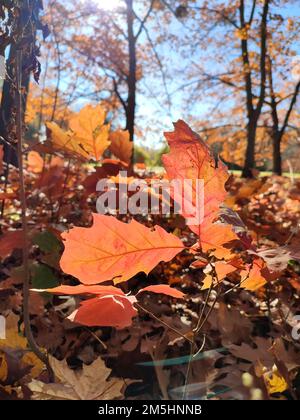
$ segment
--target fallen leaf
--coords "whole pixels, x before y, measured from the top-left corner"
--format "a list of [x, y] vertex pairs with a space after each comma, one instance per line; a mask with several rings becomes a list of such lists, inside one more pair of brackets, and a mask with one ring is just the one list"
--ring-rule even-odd
[[4, 233], [4, 234], [0, 236], [0, 256], [3, 260], [4, 259], [11, 255], [12, 251], [17, 248], [22, 248], [23, 246], [23, 235], [21, 230], [16, 230], [14, 231], [8, 231]]
[[285, 380], [280, 374], [277, 369], [275, 365], [274, 367], [271, 371], [265, 372], [264, 371], [263, 377], [269, 394], [280, 393], [284, 392], [288, 387], [288, 385]]
[[89, 365], [83, 365], [82, 369], [77, 370], [73, 370], [68, 367], [66, 360], [60, 361], [51, 356], [49, 358], [50, 364], [58, 381], [55, 383], [45, 383], [33, 379], [28, 386], [33, 393], [31, 399], [38, 400], [108, 400], [119, 399], [123, 397], [122, 389], [124, 386], [124, 380], [117, 378], [108, 378], [111, 373], [111, 369], [107, 368], [104, 362], [99, 358]]
[[23, 351], [19, 354], [19, 358], [23, 363], [31, 368], [31, 373], [32, 377], [37, 377], [44, 369], [44, 365], [38, 357], [32, 352], [28, 348], [28, 343], [27, 339], [18, 332], [18, 323], [19, 319], [15, 314], [10, 314], [6, 319], [6, 336], [4, 340], [0, 340], [0, 349], [3, 350], [11, 349], [16, 350], [18, 349]]

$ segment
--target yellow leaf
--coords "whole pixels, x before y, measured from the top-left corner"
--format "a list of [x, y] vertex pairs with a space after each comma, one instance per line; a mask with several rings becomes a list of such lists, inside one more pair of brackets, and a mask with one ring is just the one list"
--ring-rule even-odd
[[104, 124], [106, 115], [105, 111], [100, 105], [94, 106], [88, 105], [79, 111], [80, 112], [70, 119], [69, 126], [75, 136], [77, 142], [82, 145], [89, 155], [93, 157], [97, 160], [99, 160], [103, 153], [110, 144], [109, 138], [109, 131], [110, 127], [109, 124]]
[[1, 352], [0, 355], [0, 382], [5, 382], [7, 378], [8, 372], [8, 367], [6, 359], [5, 354]]
[[38, 357], [32, 352], [28, 350], [28, 343], [26, 337], [19, 334], [18, 329], [18, 318], [15, 314], [10, 314], [6, 319], [6, 338], [0, 341], [0, 349], [12, 348], [13, 349], [20, 349], [25, 350], [21, 360], [24, 363], [32, 366], [31, 373], [32, 377], [36, 377], [43, 371], [44, 365]]
[[275, 368], [271, 371], [264, 373], [263, 377], [269, 394], [280, 393], [284, 392], [288, 387], [288, 386], [285, 380], [280, 374], [275, 365]]
[[81, 111], [70, 118], [69, 124], [70, 130], [66, 131], [62, 130], [55, 122], [47, 122], [46, 125], [50, 132], [50, 136], [53, 146], [61, 151], [73, 154], [82, 158], [99, 160], [110, 144], [109, 137], [110, 124], [104, 124], [105, 120], [105, 112], [100, 105], [94, 107], [88, 105], [81, 110]]

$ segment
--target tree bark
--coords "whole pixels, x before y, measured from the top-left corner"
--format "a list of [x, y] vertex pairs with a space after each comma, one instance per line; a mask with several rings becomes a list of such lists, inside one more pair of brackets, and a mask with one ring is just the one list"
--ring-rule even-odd
[[15, 89], [13, 85], [13, 80], [15, 80], [14, 73], [14, 62], [16, 58], [16, 45], [12, 44], [10, 48], [9, 57], [7, 63], [7, 76], [3, 83], [1, 103], [0, 114], [0, 136], [4, 139], [4, 143], [0, 141], [3, 145], [4, 151], [4, 160], [7, 164], [11, 164], [16, 167], [18, 167], [18, 161], [17, 154], [14, 148], [13, 139], [14, 141], [12, 134], [14, 130], [15, 122], [14, 114], [15, 112], [15, 108], [14, 99]]
[[281, 147], [281, 139], [280, 132], [277, 131], [277, 133], [273, 133], [273, 173], [274, 173], [281, 176], [282, 174], [282, 166]]
[[[257, 126], [265, 98], [266, 82], [266, 64], [267, 20], [270, 0], [264, 0], [260, 29], [260, 91], [256, 107], [254, 106], [253, 101], [254, 95], [248, 47], [248, 39], [247, 28], [250, 23], [245, 21], [245, 11], [244, 0], [240, 0], [239, 12], [240, 16], [240, 28], [246, 33], [242, 33], [241, 42], [241, 50], [245, 83], [246, 99], [247, 117], [248, 121], [247, 126], [247, 145], [244, 165], [242, 173], [242, 177], [250, 178], [253, 177], [253, 170], [255, 167], [255, 147]], [[249, 18], [252, 20], [253, 16]]]
[[300, 81], [296, 84], [292, 98], [289, 106], [286, 112], [281, 128], [279, 120], [277, 103], [273, 83], [273, 70], [272, 61], [270, 57], [268, 57], [268, 76], [270, 92], [270, 96], [271, 100], [270, 102], [272, 121], [272, 132], [273, 154], [273, 173], [278, 175], [282, 175], [282, 165], [281, 144], [283, 136], [287, 128], [291, 114], [296, 103], [297, 99], [300, 89]]
[[247, 145], [245, 157], [245, 161], [242, 173], [242, 177], [248, 178], [252, 178], [253, 174], [252, 170], [255, 166], [255, 144], [256, 136], [257, 120], [252, 115], [248, 122], [247, 129]]
[[133, 0], [126, 0], [127, 8], [127, 28], [128, 40], [129, 62], [128, 83], [128, 91], [126, 115], [126, 128], [129, 132], [131, 142], [134, 140], [135, 115], [136, 103], [136, 42], [133, 25], [134, 18], [133, 13]]

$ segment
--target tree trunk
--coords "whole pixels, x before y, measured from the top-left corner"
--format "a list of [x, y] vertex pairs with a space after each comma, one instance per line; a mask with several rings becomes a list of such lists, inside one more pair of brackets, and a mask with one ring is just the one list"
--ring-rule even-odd
[[247, 178], [252, 178], [253, 176], [253, 171], [252, 171], [255, 167], [255, 146], [256, 132], [257, 122], [254, 118], [250, 119], [247, 128], [247, 145], [245, 157], [245, 161], [242, 173], [242, 177]]
[[277, 131], [276, 134], [274, 131], [273, 136], [273, 173], [274, 173], [281, 176], [282, 174], [282, 167], [281, 148], [281, 137], [280, 132]]
[[[11, 164], [16, 167], [18, 167], [18, 161], [16, 152], [9, 144], [15, 145], [14, 131], [15, 121], [14, 116], [15, 110], [14, 101], [15, 93], [15, 89], [13, 85], [13, 81], [15, 80], [14, 73], [14, 63], [16, 55], [16, 45], [12, 44], [10, 48], [9, 57], [7, 63], [7, 76], [3, 84], [1, 103], [0, 114], [0, 135], [5, 141], [3, 142], [4, 150], [4, 160], [7, 164]], [[1, 145], [1, 138], [0, 143]]]
[[131, 142], [134, 140], [135, 116], [136, 100], [136, 40], [134, 35], [133, 22], [133, 0], [126, 0], [127, 8], [127, 25], [128, 37], [129, 59], [128, 87], [127, 107], [126, 114], [126, 128], [129, 132]]
[[254, 106], [253, 99], [253, 89], [251, 69], [248, 47], [248, 30], [249, 22], [246, 22], [245, 17], [245, 7], [244, 0], [240, 0], [239, 8], [240, 18], [240, 26], [245, 32], [241, 40], [241, 49], [245, 83], [246, 103], [248, 124], [247, 127], [247, 146], [244, 167], [241, 176], [249, 178], [253, 177], [253, 170], [255, 167], [255, 146], [257, 126], [262, 109], [265, 97], [266, 83], [266, 61], [267, 24], [267, 20], [270, 0], [264, 0], [260, 28], [260, 91], [256, 107]]

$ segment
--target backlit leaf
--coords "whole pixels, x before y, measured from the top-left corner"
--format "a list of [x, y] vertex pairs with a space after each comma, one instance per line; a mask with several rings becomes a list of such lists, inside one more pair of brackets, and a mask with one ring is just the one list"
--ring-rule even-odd
[[63, 271], [76, 277], [84, 284], [95, 284], [109, 280], [113, 280], [115, 284], [128, 280], [139, 272], [149, 273], [160, 261], [169, 261], [185, 247], [180, 239], [156, 225], [153, 231], [132, 219], [130, 223], [124, 223], [111, 216], [93, 214], [94, 223], [92, 227], [86, 228], [76, 227], [61, 235], [64, 240], [65, 248], [60, 264]]

